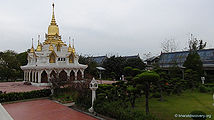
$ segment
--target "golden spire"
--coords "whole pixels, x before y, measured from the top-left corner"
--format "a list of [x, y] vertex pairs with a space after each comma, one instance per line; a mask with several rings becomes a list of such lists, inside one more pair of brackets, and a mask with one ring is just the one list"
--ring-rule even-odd
[[72, 52], [75, 53], [74, 42], [74, 38], [72, 39], [73, 41], [72, 48]]
[[30, 53], [34, 53], [35, 51], [33, 45], [33, 37], [32, 39], [32, 48], [30, 49]]
[[69, 38], [69, 43], [68, 52], [72, 52], [71, 44], [70, 37]]
[[57, 24], [56, 23], [54, 12], [54, 3], [51, 5], [53, 6], [53, 10], [51, 22], [48, 28], [48, 35], [57, 35], [55, 34], [59, 35], [59, 29]]
[[55, 17], [54, 12], [54, 3], [52, 4], [53, 8], [53, 11], [52, 16], [51, 25], [56, 25]]
[[36, 51], [40, 52], [42, 49], [42, 47], [40, 41], [40, 35], [38, 35], [38, 45]]

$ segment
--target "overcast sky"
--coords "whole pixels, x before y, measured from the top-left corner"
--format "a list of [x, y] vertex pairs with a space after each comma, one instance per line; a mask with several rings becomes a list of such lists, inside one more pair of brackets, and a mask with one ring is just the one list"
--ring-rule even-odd
[[41, 35], [42, 42], [51, 20], [52, 8], [51, 4], [55, 2], [55, 15], [58, 26], [59, 24], [60, 33], [62, 36], [62, 40], [68, 43], [68, 37], [70, 36], [75, 39], [76, 51], [80, 54], [88, 54], [96, 56], [99, 55], [111, 54], [126, 55], [135, 55], [139, 53], [142, 57], [146, 53], [150, 52], [154, 55], [161, 53], [161, 43], [166, 39], [174, 39], [178, 44], [178, 49], [181, 49], [187, 46], [187, 43], [190, 33], [192, 33], [199, 38], [207, 42], [207, 48], [214, 48], [214, 0], [57, 0], [59, 1], [50, 0], [0, 0], [0, 51], [11, 49], [17, 52], [21, 52], [25, 51], [31, 47], [31, 38], [35, 39], [34, 45], [36, 48], [37, 42], [37, 36]]

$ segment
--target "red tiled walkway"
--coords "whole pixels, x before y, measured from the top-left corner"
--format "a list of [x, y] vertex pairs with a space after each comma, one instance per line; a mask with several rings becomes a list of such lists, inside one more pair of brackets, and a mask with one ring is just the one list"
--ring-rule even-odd
[[92, 117], [74, 110], [60, 104], [59, 104], [47, 99], [44, 99], [40, 100], [30, 101], [24, 102], [9, 104], [2, 105], [4, 106], [4, 107], [8, 112], [14, 119], [15, 120], [96, 120], [96, 119]]

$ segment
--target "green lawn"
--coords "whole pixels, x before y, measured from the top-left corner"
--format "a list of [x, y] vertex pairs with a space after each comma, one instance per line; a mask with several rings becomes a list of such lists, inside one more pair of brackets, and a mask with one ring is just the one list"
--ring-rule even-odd
[[[207, 93], [203, 93], [187, 91], [185, 92], [179, 96], [177, 95], [165, 96], [163, 102], [160, 101], [159, 102], [157, 98], [153, 98], [149, 100], [149, 102], [150, 112], [156, 116], [157, 117], [163, 120], [174, 120], [181, 119], [183, 118], [174, 118], [175, 114], [188, 114], [192, 111], [195, 110], [199, 110], [204, 112], [208, 115], [212, 115], [212, 118], [210, 119], [207, 118], [207, 120], [214, 120], [214, 106], [212, 105], [214, 102], [212, 95], [213, 94]], [[136, 102], [136, 109], [141, 111], [145, 112], [145, 98], [138, 98]], [[184, 118], [182, 119], [185, 120], [189, 118]]]

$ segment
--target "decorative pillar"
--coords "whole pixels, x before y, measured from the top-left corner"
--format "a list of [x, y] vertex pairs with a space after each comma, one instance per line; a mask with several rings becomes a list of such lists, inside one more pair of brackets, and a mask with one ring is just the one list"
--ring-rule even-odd
[[74, 72], [75, 80], [77, 80], [77, 74], [78, 70], [73, 70]]
[[67, 80], [70, 80], [70, 74], [71, 70], [65, 70], [65, 71], [67, 74]]
[[24, 71], [24, 73], [23, 80], [26, 81], [26, 71]]
[[50, 78], [51, 70], [46, 70], [48, 79], [49, 84], [50, 82]]
[[34, 80], [35, 75], [35, 71], [32, 71], [32, 82], [35, 82], [35, 78]]
[[28, 71], [25, 71], [25, 81], [28, 81]]
[[37, 78], [38, 72], [36, 70], [35, 73], [34, 80], [36, 84], [38, 82]]
[[90, 110], [88, 111], [92, 113], [93, 111], [94, 113], [93, 105], [96, 98], [96, 89], [98, 88], [98, 84], [96, 80], [93, 78], [89, 85], [89, 87], [92, 91], [92, 104], [91, 108], [87, 109]]
[[29, 82], [31, 82], [31, 71], [29, 70], [28, 74]]
[[41, 75], [42, 71], [40, 71], [42, 70], [38, 71], [38, 83], [41, 83]]
[[82, 75], [82, 79], [84, 79], [84, 70], [80, 70]]

